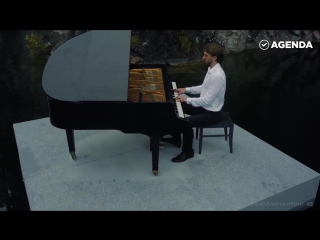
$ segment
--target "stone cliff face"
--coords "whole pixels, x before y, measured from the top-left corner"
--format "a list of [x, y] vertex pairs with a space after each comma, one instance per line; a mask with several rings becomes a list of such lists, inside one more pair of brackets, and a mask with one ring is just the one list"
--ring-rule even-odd
[[[257, 48], [260, 41], [263, 39], [270, 41], [303, 41], [320, 42], [320, 30], [142, 30], [132, 30], [131, 53], [134, 62], [164, 62], [168, 64], [176, 64], [182, 62], [198, 61], [202, 56], [202, 48], [206, 43], [215, 41], [224, 46], [225, 54], [241, 52], [246, 49]], [[44, 30], [39, 32], [45, 41], [49, 42], [52, 46], [51, 53], [63, 43], [69, 39], [91, 30], [56, 30], [50, 31]]]
[[[159, 49], [162, 49], [162, 46], [166, 47], [167, 51], [162, 56], [163, 59], [172, 64], [183, 62], [189, 62], [195, 60], [200, 60], [203, 54], [202, 47], [207, 43], [215, 41], [224, 46], [225, 52], [226, 54], [233, 53], [238, 53], [246, 49], [259, 48], [259, 42], [264, 39], [270, 42], [273, 41], [279, 42], [280, 41], [303, 41], [320, 42], [320, 30], [197, 30], [180, 30], [183, 37], [180, 35], [176, 36], [172, 34], [170, 35], [169, 40], [158, 38], [153, 39], [147, 37], [151, 34], [146, 34], [144, 46], [137, 46], [131, 54], [136, 57], [141, 57], [140, 61], [143, 62], [157, 61], [160, 59], [155, 53], [156, 51], [159, 56]], [[140, 37], [140, 32], [133, 32], [134, 36]]]
[[240, 52], [246, 49], [247, 43], [248, 30], [218, 30], [215, 40], [223, 45], [225, 48], [226, 53], [234, 52], [235, 53]]

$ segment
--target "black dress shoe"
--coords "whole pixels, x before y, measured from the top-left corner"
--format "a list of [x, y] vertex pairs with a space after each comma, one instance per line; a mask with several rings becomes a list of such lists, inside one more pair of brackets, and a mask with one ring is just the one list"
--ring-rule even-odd
[[161, 141], [167, 143], [171, 144], [179, 148], [180, 148], [182, 143], [180, 139], [175, 139], [171, 137], [172, 138], [162, 138]]
[[194, 156], [194, 152], [191, 153], [181, 152], [179, 155], [172, 159], [172, 162], [183, 162], [190, 158], [193, 158]]

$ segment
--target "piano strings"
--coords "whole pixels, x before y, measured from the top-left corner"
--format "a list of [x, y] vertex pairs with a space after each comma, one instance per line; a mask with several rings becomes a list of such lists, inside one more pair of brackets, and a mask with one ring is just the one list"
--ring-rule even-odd
[[139, 102], [166, 102], [166, 97], [163, 80], [163, 74], [161, 68], [140, 68], [136, 69], [131, 69], [129, 73], [128, 101]]

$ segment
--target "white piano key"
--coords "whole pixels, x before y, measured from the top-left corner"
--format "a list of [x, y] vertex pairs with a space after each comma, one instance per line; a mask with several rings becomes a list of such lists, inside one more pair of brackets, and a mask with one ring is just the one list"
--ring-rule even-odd
[[[183, 118], [185, 117], [182, 109], [181, 102], [177, 101], [176, 100], [177, 110], [178, 108], [178, 113], [179, 117]], [[174, 90], [175, 89], [177, 88], [176, 83], [177, 82], [172, 82], [172, 86]], [[175, 97], [179, 95], [178, 94], [177, 92], [174, 92], [174, 95]]]

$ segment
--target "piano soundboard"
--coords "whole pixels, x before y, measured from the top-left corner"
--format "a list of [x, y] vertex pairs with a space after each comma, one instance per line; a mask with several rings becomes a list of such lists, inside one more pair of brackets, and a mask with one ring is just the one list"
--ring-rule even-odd
[[[162, 68], [139, 68], [137, 69], [131, 69], [129, 73], [128, 99], [128, 101], [137, 102], [166, 102], [167, 99], [164, 87]], [[178, 117], [184, 118], [183, 110], [182, 109], [181, 102], [175, 100], [175, 107], [176, 113], [180, 116]], [[177, 97], [178, 93], [174, 92], [173, 89], [177, 89], [176, 82], [172, 82], [172, 86], [173, 97]]]

